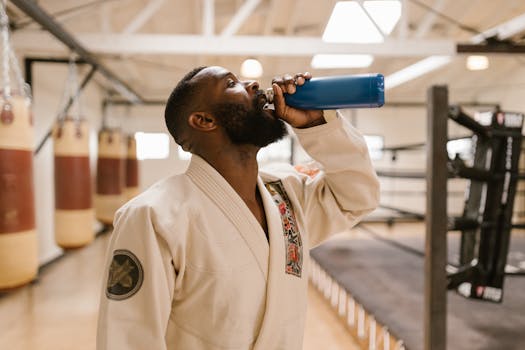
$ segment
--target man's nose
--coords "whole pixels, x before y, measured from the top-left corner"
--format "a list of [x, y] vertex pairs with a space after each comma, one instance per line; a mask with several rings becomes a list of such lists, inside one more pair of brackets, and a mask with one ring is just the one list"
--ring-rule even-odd
[[246, 81], [244, 82], [246, 90], [250, 93], [254, 93], [259, 90], [259, 83], [256, 81], [250, 80], [252, 81]]

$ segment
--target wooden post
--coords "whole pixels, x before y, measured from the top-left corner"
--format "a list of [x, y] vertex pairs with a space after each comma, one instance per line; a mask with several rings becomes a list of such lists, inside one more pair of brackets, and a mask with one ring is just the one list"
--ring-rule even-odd
[[447, 162], [448, 158], [446, 146], [447, 140], [448, 102], [448, 91], [446, 86], [431, 86], [427, 92], [427, 173], [426, 177], [427, 189], [426, 220], [425, 261], [424, 271], [425, 275], [424, 322], [424, 350], [446, 350], [446, 345], [447, 286], [446, 275], [447, 249]]

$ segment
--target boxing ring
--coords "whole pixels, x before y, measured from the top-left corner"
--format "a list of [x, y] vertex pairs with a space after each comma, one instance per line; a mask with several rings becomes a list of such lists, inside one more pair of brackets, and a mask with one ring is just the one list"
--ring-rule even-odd
[[[517, 171], [522, 141], [523, 114], [497, 111], [485, 115], [485, 121], [479, 122], [458, 108], [449, 106], [447, 87], [435, 86], [428, 90], [427, 116], [426, 171], [380, 171], [378, 175], [426, 180], [426, 209], [425, 214], [388, 205], [382, 207], [416, 223], [401, 223], [396, 232], [403, 231], [398, 237], [391, 232], [393, 221], [385, 220], [388, 225], [363, 223], [355, 229], [357, 237], [334, 240], [312, 250], [311, 281], [331, 304], [360, 342], [363, 349], [455, 349], [525, 349], [525, 315], [524, 280], [525, 268], [525, 232], [516, 230], [525, 228], [523, 223], [512, 221], [520, 217], [513, 209], [515, 196], [518, 192], [518, 181], [525, 177]], [[447, 155], [448, 123], [450, 119], [473, 132], [472, 138], [475, 150], [472, 165], [457, 157], [450, 159]], [[447, 213], [447, 181], [458, 178], [468, 181], [461, 215]]]
[[[363, 348], [388, 349], [423, 349], [424, 339], [424, 256], [417, 254], [424, 250], [424, 225], [420, 223], [403, 223], [394, 226], [397, 231], [401, 227], [408, 234], [392, 239], [387, 226], [383, 224], [362, 224], [356, 230], [362, 237], [332, 240], [312, 250], [312, 282], [332, 302], [333, 294], [341, 290], [346, 291], [342, 299], [346, 306], [340, 306], [340, 299], [335, 302], [334, 311], [340, 313], [341, 308], [346, 311], [349, 303], [354, 303], [354, 316], [348, 317], [348, 311], [341, 314], [350, 331], [360, 340]], [[448, 312], [447, 317], [447, 348], [455, 350], [491, 349], [525, 349], [525, 317], [524, 278], [515, 276], [506, 278], [504, 298], [502, 304], [496, 304], [470, 300], [454, 293], [447, 293]], [[509, 266], [517, 267], [525, 258], [520, 253], [525, 251], [525, 234], [514, 235], [511, 245]], [[460, 237], [455, 231], [448, 236], [448, 261], [458, 262]], [[411, 248], [412, 252], [397, 247], [384, 241], [372, 238], [372, 236], [386, 238], [401, 246]], [[385, 334], [391, 338], [385, 343]], [[387, 327], [386, 333], [382, 326]]]

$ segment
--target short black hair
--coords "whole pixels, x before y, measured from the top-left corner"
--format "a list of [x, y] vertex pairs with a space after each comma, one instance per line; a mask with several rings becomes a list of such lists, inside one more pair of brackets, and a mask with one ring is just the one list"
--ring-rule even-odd
[[193, 105], [194, 99], [197, 95], [195, 93], [198, 85], [191, 82], [192, 78], [208, 66], [201, 66], [193, 69], [182, 78], [171, 93], [168, 99], [165, 110], [165, 122], [168, 130], [176, 142], [180, 144], [179, 139], [180, 135], [179, 131], [184, 129], [184, 123], [189, 113], [191, 112], [190, 109]]

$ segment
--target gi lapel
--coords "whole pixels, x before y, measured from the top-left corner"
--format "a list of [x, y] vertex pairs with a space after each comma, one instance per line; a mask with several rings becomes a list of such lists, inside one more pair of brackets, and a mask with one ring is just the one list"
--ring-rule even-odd
[[[264, 232], [259, 223], [241, 198], [223, 177], [210, 165], [203, 159], [193, 154], [190, 164], [186, 173], [192, 180], [220, 209], [238, 230], [257, 261], [262, 274], [267, 281], [268, 276], [268, 259], [269, 249]], [[262, 193], [265, 186], [259, 187]]]
[[280, 209], [260, 178], [257, 181], [264, 204], [269, 232], [270, 244], [270, 252], [269, 271], [267, 287], [267, 297], [264, 317], [259, 335], [253, 349], [256, 350], [272, 349], [276, 340], [275, 333], [280, 331], [282, 324], [282, 312], [287, 307], [283, 302], [282, 294], [287, 292], [285, 280], [286, 276], [287, 258], [285, 246], [286, 246], [286, 236], [283, 231], [283, 223]]

